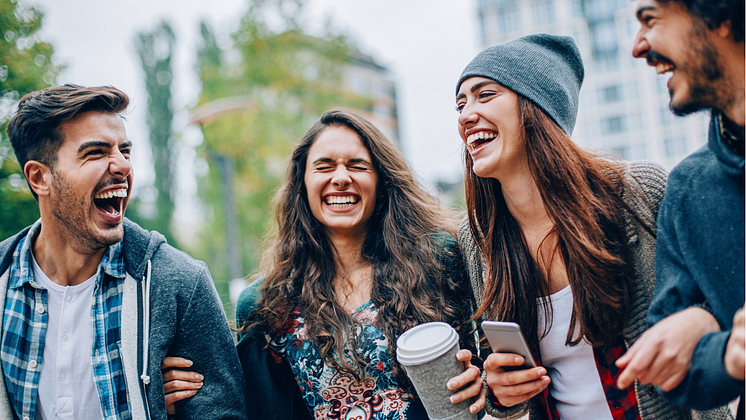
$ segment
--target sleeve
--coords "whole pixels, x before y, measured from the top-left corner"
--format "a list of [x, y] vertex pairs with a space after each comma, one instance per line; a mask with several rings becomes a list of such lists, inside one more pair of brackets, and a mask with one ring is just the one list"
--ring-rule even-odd
[[188, 399], [177, 402], [177, 419], [247, 419], [245, 399], [245, 383], [234, 341], [221, 303], [207, 267], [202, 263], [187, 307], [178, 323], [176, 335], [168, 353], [193, 360], [193, 369], [204, 376], [204, 385], [197, 394]]
[[[690, 271], [678, 246], [677, 233], [678, 201], [675, 197], [665, 194], [658, 217], [658, 226], [656, 260], [656, 282], [654, 296], [648, 314], [648, 325], [652, 326], [666, 317], [696, 304], [703, 304], [706, 299]], [[666, 398], [677, 405], [699, 410], [707, 409], [726, 404], [740, 395], [743, 390], [744, 383], [733, 379], [726, 373], [724, 363], [725, 347], [730, 334], [730, 330], [706, 334], [698, 343], [692, 358], [690, 371], [678, 386], [669, 392], [658, 391]], [[722, 326], [723, 320], [717, 320]]]

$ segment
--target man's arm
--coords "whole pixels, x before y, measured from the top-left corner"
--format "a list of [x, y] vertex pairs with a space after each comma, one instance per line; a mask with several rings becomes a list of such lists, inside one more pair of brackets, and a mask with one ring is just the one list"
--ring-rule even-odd
[[224, 311], [207, 268], [203, 266], [191, 295], [190, 302], [179, 322], [175, 338], [168, 355], [186, 358], [194, 363], [189, 369], [203, 376], [203, 386], [193, 397], [177, 402], [176, 417], [186, 419], [246, 419], [245, 392], [245, 384], [234, 342]]

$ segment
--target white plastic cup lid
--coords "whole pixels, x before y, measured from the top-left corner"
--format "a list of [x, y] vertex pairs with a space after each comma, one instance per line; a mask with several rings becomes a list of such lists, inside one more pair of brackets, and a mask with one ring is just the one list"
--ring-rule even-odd
[[458, 343], [459, 337], [456, 331], [449, 324], [442, 322], [428, 322], [411, 328], [402, 334], [397, 340], [397, 359], [403, 365], [419, 365], [434, 360], [445, 353]]

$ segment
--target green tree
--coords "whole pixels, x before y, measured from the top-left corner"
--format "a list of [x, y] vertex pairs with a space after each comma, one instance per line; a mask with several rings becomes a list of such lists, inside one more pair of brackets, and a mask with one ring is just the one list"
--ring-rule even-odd
[[136, 50], [140, 57], [145, 76], [146, 88], [148, 96], [147, 121], [149, 129], [149, 141], [154, 163], [155, 177], [154, 186], [157, 192], [155, 204], [156, 210], [155, 218], [151, 221], [139, 214], [134, 215], [138, 222], [148, 228], [162, 232], [172, 246], [176, 244], [171, 225], [175, 206], [174, 199], [174, 189], [176, 154], [176, 142], [172, 129], [174, 115], [172, 105], [172, 88], [173, 72], [171, 62], [175, 44], [175, 36], [168, 22], [163, 21], [152, 30], [139, 32], [136, 42]]
[[[208, 164], [209, 172], [199, 180], [199, 194], [205, 210], [206, 222], [197, 246], [191, 253], [208, 262], [223, 302], [228, 303], [228, 281], [236, 275], [229, 260], [231, 247], [237, 248], [239, 276], [245, 276], [255, 271], [261, 256], [261, 242], [271, 224], [271, 200], [281, 181], [286, 160], [293, 145], [322, 112], [332, 107], [369, 108], [371, 101], [349, 92], [341, 82], [344, 66], [351, 61], [356, 48], [343, 36], [329, 33], [320, 38], [309, 36], [298, 24], [303, 15], [303, 0], [268, 0], [252, 2], [239, 27], [231, 36], [230, 54], [226, 54], [218, 45], [215, 35], [204, 22], [201, 27], [202, 45], [198, 54], [198, 71], [202, 85], [198, 108], [213, 101], [231, 97], [251, 104], [201, 123], [204, 141], [198, 148], [199, 156]], [[227, 240], [231, 215], [235, 216], [236, 227], [230, 229], [239, 236], [235, 244]], [[230, 176], [228, 186], [223, 187], [227, 170]], [[233, 202], [233, 208], [227, 208], [226, 202]], [[225, 200], [227, 193], [232, 200]]]
[[12, 0], [0, 0], [0, 185], [0, 240], [9, 237], [34, 221], [39, 217], [38, 207], [25, 181], [22, 171], [15, 158], [5, 129], [8, 121], [15, 111], [18, 99], [27, 93], [51, 86], [62, 67], [53, 62], [53, 49], [52, 45], [39, 39], [38, 32], [42, 27], [43, 13], [37, 9]]

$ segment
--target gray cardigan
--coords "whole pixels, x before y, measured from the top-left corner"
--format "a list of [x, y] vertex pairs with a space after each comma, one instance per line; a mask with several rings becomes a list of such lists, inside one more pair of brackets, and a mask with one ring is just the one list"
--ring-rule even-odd
[[[629, 348], [645, 330], [647, 311], [652, 298], [655, 284], [655, 237], [646, 231], [640, 221], [655, 231], [657, 214], [662, 199], [666, 181], [666, 171], [661, 165], [648, 162], [628, 162], [621, 168], [624, 178], [620, 184], [620, 191], [623, 201], [636, 213], [637, 218], [624, 209], [622, 211], [627, 241], [632, 250], [636, 279], [630, 316], [624, 333], [625, 345]], [[694, 412], [677, 407], [660, 397], [653, 386], [634, 382], [642, 419], [664, 419], [679, 420], [696, 418], [727, 419], [731, 418], [726, 408], [707, 412]], [[486, 268], [482, 260], [480, 251], [465, 220], [460, 226], [459, 241], [468, 271], [477, 306], [483, 301], [482, 289]], [[537, 396], [516, 406], [497, 409], [488, 403], [486, 408], [490, 415], [501, 418], [517, 419], [528, 413], [531, 419], [541, 418], [545, 417]], [[488, 396], [494, 398], [488, 387]]]
[[[192, 419], [247, 419], [244, 398], [244, 380], [227, 320], [210, 275], [205, 264], [166, 244], [165, 238], [157, 232], [148, 232], [125, 218], [123, 248], [127, 275], [124, 284], [121, 320], [121, 354], [127, 383], [128, 397], [133, 419], [167, 419], [160, 364], [165, 356], [180, 356], [194, 361], [193, 370], [204, 376], [204, 385], [194, 397], [177, 403], [177, 418]], [[9, 267], [15, 246], [29, 229], [25, 229], [17, 235], [0, 243], [0, 296], [4, 297], [7, 289]], [[0, 420], [13, 420], [4, 381], [0, 379]], [[2, 325], [2, 311], [0, 311], [0, 325]]]

